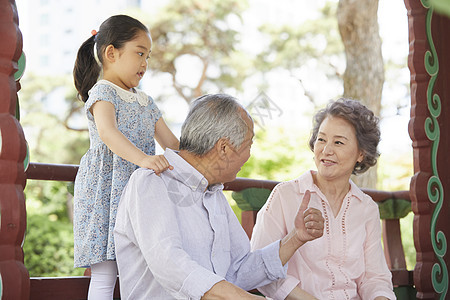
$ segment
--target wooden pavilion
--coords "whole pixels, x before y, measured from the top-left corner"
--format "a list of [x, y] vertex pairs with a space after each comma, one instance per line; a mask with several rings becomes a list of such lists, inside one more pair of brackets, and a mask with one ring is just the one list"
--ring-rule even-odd
[[[404, 262], [403, 249], [399, 240], [400, 233], [398, 220], [383, 220], [385, 253], [392, 272], [394, 284], [415, 286], [417, 299], [449, 299], [449, 255], [447, 251], [447, 237], [450, 233], [450, 161], [447, 156], [450, 150], [450, 40], [448, 36], [450, 29], [450, 19], [434, 12], [428, 0], [404, 0], [408, 12], [410, 49], [408, 62], [411, 75], [411, 117], [409, 125], [409, 133], [412, 140], [415, 173], [411, 180], [410, 190], [404, 198], [410, 199], [414, 216], [414, 242], [417, 254], [417, 261], [414, 271], [408, 273]], [[17, 93], [20, 88], [20, 74], [16, 74], [21, 68], [22, 42], [17, 9], [14, 0], [0, 0], [0, 187], [0, 299], [79, 299], [84, 294], [90, 277], [72, 278], [31, 279], [24, 264], [22, 244], [26, 227], [26, 211], [24, 189], [27, 179], [37, 179], [73, 181], [77, 168], [72, 166], [33, 164], [25, 172], [26, 143], [22, 128], [17, 118]], [[273, 187], [273, 182], [239, 179], [227, 185], [227, 189], [238, 190], [249, 187]], [[243, 213], [243, 225], [249, 231], [256, 213], [251, 210]], [[394, 192], [382, 193], [379, 201], [395, 196]], [[369, 191], [376, 201], [378, 191]], [[66, 294], [55, 294], [58, 290]]]

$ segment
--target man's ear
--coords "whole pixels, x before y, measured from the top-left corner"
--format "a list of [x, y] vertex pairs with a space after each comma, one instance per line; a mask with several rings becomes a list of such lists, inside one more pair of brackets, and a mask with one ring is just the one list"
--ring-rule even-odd
[[107, 61], [111, 63], [116, 61], [117, 55], [117, 50], [114, 46], [110, 44], [105, 49], [105, 56], [104, 56]]
[[229, 148], [229, 143], [228, 139], [224, 138], [220, 138], [216, 143], [215, 145], [215, 149], [217, 152], [219, 156], [219, 158], [223, 159], [227, 156], [230, 149]]

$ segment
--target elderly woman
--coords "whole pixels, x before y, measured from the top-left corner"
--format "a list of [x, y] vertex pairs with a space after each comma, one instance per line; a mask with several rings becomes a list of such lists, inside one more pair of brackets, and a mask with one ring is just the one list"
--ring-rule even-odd
[[325, 219], [324, 236], [306, 244], [297, 251], [289, 262], [287, 277], [259, 289], [264, 295], [276, 299], [395, 299], [390, 272], [386, 263], [381, 244], [381, 231], [378, 207], [371, 197], [363, 193], [350, 179], [350, 175], [363, 173], [376, 163], [379, 155], [377, 148], [380, 138], [378, 119], [372, 112], [358, 101], [346, 99], [340, 99], [331, 103], [315, 115], [312, 133], [309, 144], [313, 152], [317, 171], [310, 170], [297, 179], [281, 183], [275, 187], [264, 207], [259, 211], [251, 242], [253, 249], [258, 249], [284, 236], [294, 228], [294, 218], [306, 190], [312, 192], [309, 207], [315, 207], [321, 211]]

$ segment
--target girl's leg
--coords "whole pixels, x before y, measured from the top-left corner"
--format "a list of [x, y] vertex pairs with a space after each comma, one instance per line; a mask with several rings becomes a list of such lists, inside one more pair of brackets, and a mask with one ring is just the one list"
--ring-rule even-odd
[[88, 300], [109, 300], [113, 299], [113, 294], [116, 281], [117, 277], [117, 266], [116, 261], [107, 261], [91, 265], [91, 277], [88, 295]]

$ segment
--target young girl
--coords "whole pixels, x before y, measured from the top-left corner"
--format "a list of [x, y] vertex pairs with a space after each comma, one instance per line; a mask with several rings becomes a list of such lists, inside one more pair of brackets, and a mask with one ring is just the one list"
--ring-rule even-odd
[[[148, 29], [139, 21], [123, 14], [111, 17], [102, 23], [98, 32], [93, 31], [92, 36], [81, 45], [76, 60], [74, 70], [74, 82], [79, 95], [85, 104], [90, 136], [90, 148], [81, 160], [79, 169], [75, 182], [74, 209], [74, 267], [91, 267], [91, 278], [88, 299], [112, 299], [117, 275], [113, 234], [118, 203], [122, 192], [132, 172], [139, 167], [152, 169], [158, 174], [171, 167], [163, 155], [155, 155], [154, 137], [163, 148], [178, 149], [179, 141], [166, 125], [158, 108], [151, 97], [136, 89], [147, 68], [147, 61], [151, 52], [152, 41]], [[101, 72], [102, 78], [97, 83]]]

